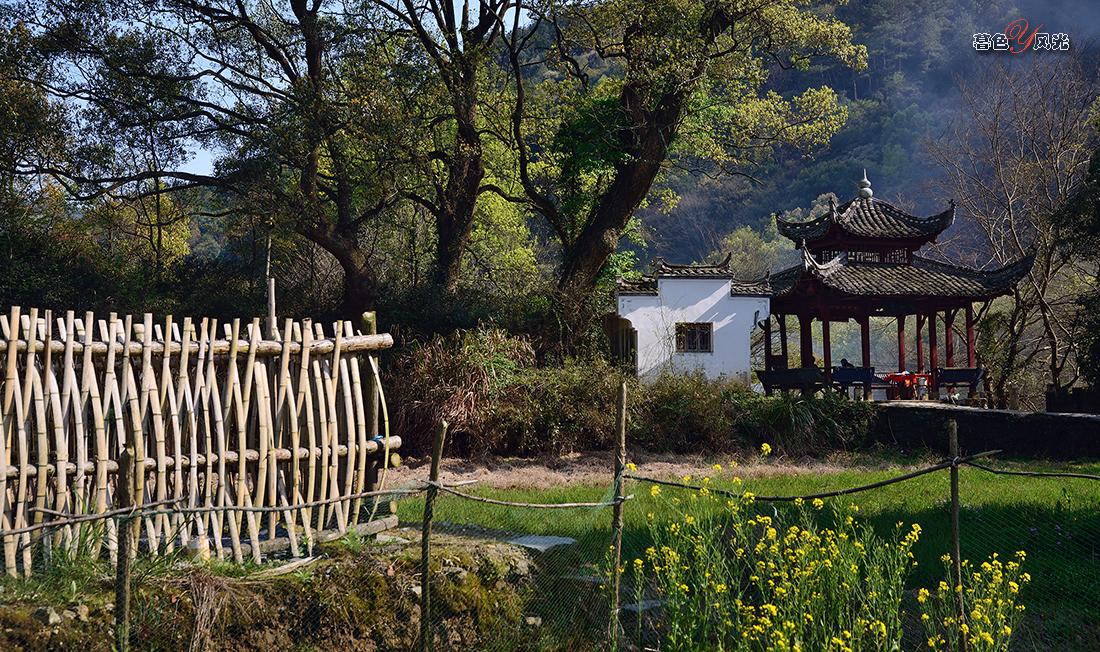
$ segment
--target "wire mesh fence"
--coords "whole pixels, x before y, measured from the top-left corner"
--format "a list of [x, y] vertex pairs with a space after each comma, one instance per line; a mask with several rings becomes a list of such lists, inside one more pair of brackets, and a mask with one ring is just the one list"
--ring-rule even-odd
[[[348, 534], [299, 553], [272, 555], [274, 564], [238, 566], [182, 551], [154, 556], [140, 537], [129, 581], [130, 609], [124, 625], [119, 612], [117, 568], [90, 546], [41, 547], [31, 578], [6, 578], [0, 586], [0, 650], [311, 650], [502, 650], [891, 649], [1048, 650], [1100, 650], [1100, 546], [1100, 483], [1088, 465], [1066, 474], [1049, 464], [1000, 462], [988, 457], [958, 457], [904, 472], [898, 469], [773, 481], [740, 479], [739, 469], [716, 464], [705, 477], [648, 477], [628, 466], [600, 483], [533, 490], [431, 484], [431, 478], [364, 501], [360, 520], [397, 513], [379, 534]], [[958, 527], [964, 591], [953, 591], [951, 469], [958, 474]], [[616, 504], [622, 508], [621, 540], [615, 530]], [[127, 515], [115, 516], [115, 532], [125, 532]], [[107, 523], [99, 519], [81, 530], [90, 534]], [[430, 527], [426, 570], [423, 533]], [[430, 518], [423, 518], [434, 487]]]

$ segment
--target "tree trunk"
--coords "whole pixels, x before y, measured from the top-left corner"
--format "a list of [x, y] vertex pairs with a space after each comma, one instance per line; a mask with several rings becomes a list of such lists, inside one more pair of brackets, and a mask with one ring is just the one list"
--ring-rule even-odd
[[630, 162], [617, 165], [614, 179], [581, 231], [565, 249], [558, 287], [565, 294], [588, 293], [593, 289], [606, 261], [615, 251], [628, 222], [647, 195], [668, 152], [668, 146], [675, 137], [677, 126], [682, 116], [687, 89], [664, 95], [653, 112], [642, 105], [633, 87], [628, 84], [621, 93], [621, 110], [626, 115], [625, 125], [618, 130], [624, 151], [631, 153]]
[[441, 196], [437, 196], [436, 219], [437, 243], [435, 267], [433, 277], [434, 283], [451, 294], [455, 291], [461, 274], [463, 254], [471, 233], [481, 183], [485, 175], [482, 144], [477, 126], [478, 109], [477, 72], [481, 58], [481, 48], [470, 47], [456, 63], [460, 76], [452, 93], [456, 125], [456, 140], [448, 168], [447, 182]]
[[354, 233], [346, 234], [334, 224], [323, 217], [319, 217], [310, 227], [301, 232], [305, 237], [320, 246], [334, 256], [340, 264], [345, 276], [342, 306], [342, 313], [345, 318], [357, 323], [363, 312], [374, 311], [379, 292], [379, 285], [377, 277], [367, 253], [362, 247]]

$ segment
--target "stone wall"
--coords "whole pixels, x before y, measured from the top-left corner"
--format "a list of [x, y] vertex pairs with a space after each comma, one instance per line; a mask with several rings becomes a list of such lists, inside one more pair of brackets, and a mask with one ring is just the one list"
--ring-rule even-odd
[[965, 455], [996, 449], [1003, 450], [1002, 457], [1034, 457], [1058, 460], [1071, 460], [1100, 457], [1100, 416], [983, 409], [920, 401], [898, 401], [878, 404], [878, 413], [872, 436], [873, 440], [886, 445], [897, 445], [905, 451], [926, 448], [947, 455], [947, 421], [953, 419], [957, 421], [960, 451]]

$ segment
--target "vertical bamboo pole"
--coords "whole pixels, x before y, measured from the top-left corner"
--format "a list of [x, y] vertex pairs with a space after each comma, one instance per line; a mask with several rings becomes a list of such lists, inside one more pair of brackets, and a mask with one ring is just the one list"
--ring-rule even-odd
[[[195, 411], [194, 396], [190, 376], [190, 346], [194, 332], [193, 324], [190, 317], [186, 317], [180, 334], [181, 352], [179, 364], [179, 380], [176, 397], [176, 403], [181, 412], [176, 418], [181, 421], [180, 428], [186, 427], [189, 458], [187, 492], [187, 504], [189, 508], [196, 508], [199, 500], [199, 468], [198, 455], [199, 449], [197, 415]], [[206, 537], [206, 529], [205, 525], [209, 515], [204, 513], [195, 519], [196, 535]], [[181, 528], [181, 545], [186, 545], [188, 535], [187, 528]], [[177, 488], [173, 496], [178, 498], [183, 484], [181, 480], [177, 480]], [[181, 459], [180, 441], [177, 439], [177, 459]], [[196, 368], [196, 377], [201, 373], [201, 361]], [[206, 475], [207, 482], [210, 476]]]
[[[99, 337], [108, 345], [108, 363], [105, 370], [110, 374], [110, 384], [105, 373], [101, 399], [103, 403], [104, 424], [103, 459], [103, 487], [102, 491], [97, 487], [97, 502], [102, 495], [104, 510], [113, 503], [113, 490], [108, 481], [106, 466], [114, 455], [120, 455], [127, 437], [126, 418], [126, 405], [123, 401], [125, 394], [125, 374], [117, 374], [114, 366], [119, 365], [116, 344], [124, 340], [124, 325], [115, 313], [109, 313], [108, 320], [98, 319]], [[106, 542], [111, 565], [117, 564], [118, 524], [115, 519], [106, 520], [107, 534]], [[113, 415], [113, 427], [108, 419]], [[111, 446], [113, 440], [117, 447]], [[97, 484], [99, 471], [97, 466]], [[95, 554], [98, 554], [98, 542]], [[97, 452], [97, 463], [100, 455]]]
[[[160, 410], [167, 420], [165, 426], [171, 433], [171, 453], [173, 464], [171, 479], [172, 498], [178, 500], [184, 497], [183, 448], [184, 414], [180, 410], [182, 394], [186, 389], [187, 381], [186, 359], [187, 349], [181, 344], [178, 377], [171, 371], [171, 344], [178, 332], [178, 327], [173, 321], [173, 315], [167, 315], [165, 319], [161, 375], [160, 382]], [[166, 533], [168, 540], [168, 550], [172, 551], [177, 535], [181, 546], [186, 547], [189, 539], [189, 534], [182, 514], [177, 513], [165, 518], [165, 523], [171, 522], [171, 529]], [[189, 500], [194, 500], [194, 493], [188, 491]], [[194, 472], [194, 465], [189, 465], [189, 475]], [[167, 484], [163, 494], [167, 494]], [[158, 486], [158, 496], [162, 493]]]
[[[226, 507], [231, 499], [229, 478], [226, 462], [226, 454], [228, 450], [225, 411], [217, 385], [217, 370], [212, 352], [209, 357], [206, 384], [210, 405], [209, 410], [214, 414], [217, 443], [219, 485], [217, 503], [221, 507]], [[234, 560], [238, 564], [243, 563], [243, 556], [239, 533], [239, 521], [235, 518], [235, 514], [224, 512], [218, 516], [218, 526], [215, 533], [220, 538], [222, 531], [222, 526], [227, 524], [229, 532]], [[212, 320], [210, 331], [210, 342], [212, 347], [217, 332], [217, 320]], [[230, 367], [235, 371], [236, 346], [231, 343]], [[225, 393], [227, 397], [231, 396], [230, 389], [232, 375], [227, 374]], [[227, 401], [225, 406], [232, 406]]]
[[[357, 416], [348, 366], [348, 357], [345, 353], [339, 360], [339, 382], [342, 388], [345, 418], [344, 426], [340, 429], [341, 433], [341, 438], [347, 445], [347, 454], [344, 461], [344, 474], [343, 495], [352, 495], [356, 476], [357, 458], [359, 428], [362, 424], [362, 419]], [[345, 520], [350, 523], [354, 522], [354, 518], [351, 514], [351, 503], [341, 503], [345, 516]]]
[[[123, 377], [121, 384], [124, 391], [122, 399], [127, 406], [126, 412], [129, 416], [129, 436], [126, 441], [133, 441], [135, 450], [135, 469], [134, 484], [135, 498], [139, 505], [146, 501], [146, 485], [148, 474], [145, 463], [149, 453], [146, 438], [146, 417], [148, 412], [149, 396], [148, 386], [145, 382], [146, 374], [145, 354], [147, 347], [143, 346], [141, 369], [141, 391], [130, 360], [130, 345], [134, 336], [144, 337], [138, 330], [145, 332], [145, 328], [138, 328], [134, 325], [132, 315], [127, 315], [124, 321], [124, 341], [123, 362], [121, 370]], [[151, 553], [156, 554], [158, 537], [156, 525], [151, 518], [144, 517], [140, 520], [145, 524], [146, 535]], [[121, 430], [119, 447], [124, 445], [121, 439]], [[151, 367], [151, 349], [149, 349], [150, 361]]]
[[[330, 455], [330, 498], [335, 499], [339, 498], [341, 494], [340, 483], [339, 445], [340, 441], [339, 413], [337, 409], [340, 374], [340, 363], [343, 341], [341, 327], [337, 322], [334, 326], [334, 335], [335, 343], [331, 361], [327, 361], [327, 369], [324, 377], [327, 397], [329, 402], [329, 439], [331, 448]], [[332, 506], [332, 511], [336, 517], [338, 531], [346, 533], [347, 523], [347, 505], [336, 501]]]
[[[91, 346], [84, 346], [81, 369], [81, 376], [77, 376], [75, 366], [69, 369], [66, 384], [70, 383], [71, 401], [69, 405], [74, 426], [75, 448], [77, 468], [73, 485], [74, 491], [72, 502], [75, 511], [83, 513], [90, 509], [91, 501], [89, 490], [89, 480], [86, 474], [85, 466], [89, 460], [89, 440], [94, 430], [94, 422], [89, 424], [88, 398], [89, 390], [85, 381], [87, 367], [91, 367]], [[89, 331], [82, 320], [75, 318], [69, 321], [68, 329], [72, 338], [79, 338], [84, 343], [89, 343]], [[73, 540], [79, 540], [82, 526], [78, 524], [73, 527]]]
[[612, 644], [617, 650], [619, 638], [619, 607], [621, 574], [620, 570], [623, 526], [623, 514], [624, 504], [621, 499], [625, 496], [625, 484], [623, 476], [626, 463], [625, 433], [626, 423], [626, 385], [625, 381], [619, 385], [616, 418], [616, 455], [614, 463], [614, 490], [616, 502], [613, 508], [613, 521], [612, 525], [613, 541], [613, 558], [611, 596], [611, 628]]
[[[291, 507], [298, 502], [298, 451], [300, 441], [290, 368], [291, 355], [290, 348], [293, 323], [292, 318], [286, 318], [282, 333], [283, 349], [281, 356], [277, 381], [278, 391], [275, 404], [276, 420], [275, 427], [276, 437], [275, 444], [280, 447], [286, 442], [285, 433], [289, 430], [289, 448], [291, 452], [291, 458], [278, 477], [278, 488], [282, 505], [287, 508], [284, 512], [284, 518], [291, 543], [292, 556], [299, 557], [296, 529], [298, 512]], [[288, 494], [286, 470], [289, 466], [290, 485]]]
[[[966, 622], [966, 615], [962, 584], [961, 556], [960, 547], [960, 514], [958, 480], [958, 465], [954, 463], [950, 466], [951, 488], [951, 508], [952, 548], [951, 552], [953, 571], [953, 588], [955, 596], [956, 617], [960, 628], [959, 635], [959, 649], [968, 650], [968, 642], [965, 635], [961, 630], [962, 625]], [[947, 424], [949, 441], [949, 456], [953, 460], [958, 458], [957, 424], [955, 420], [949, 420]]]
[[[94, 513], [104, 513], [108, 503], [108, 472], [107, 465], [110, 458], [108, 447], [107, 417], [114, 406], [116, 424], [122, 424], [122, 411], [114, 370], [115, 356], [114, 337], [116, 325], [113, 315], [108, 333], [101, 333], [108, 344], [102, 395], [99, 390], [90, 346], [94, 341], [94, 314], [88, 311], [85, 318], [84, 387], [92, 413], [95, 436], [95, 452], [96, 464]], [[118, 532], [108, 538], [108, 548], [112, 557], [116, 549], [113, 542]], [[99, 540], [93, 546], [93, 554], [98, 557], [99, 551]], [[112, 532], [116, 529], [109, 521], [108, 526]], [[120, 428], [119, 437], [123, 437], [123, 432]]]
[[[208, 506], [226, 507], [227, 480], [225, 462], [225, 439], [224, 422], [219, 398], [212, 346], [216, 338], [217, 320], [204, 318], [201, 326], [199, 363], [196, 369], [196, 398], [202, 408], [206, 456], [206, 502]], [[222, 540], [226, 518], [224, 512], [210, 512], [209, 526], [218, 558], [224, 559]], [[239, 539], [234, 543], [235, 561], [241, 562]], [[215, 460], [217, 464], [217, 493], [215, 496], [213, 482]]]
[[[247, 437], [248, 427], [247, 418], [250, 406], [251, 381], [250, 377], [255, 360], [255, 350], [259, 334], [256, 328], [253, 329], [254, 336], [250, 339], [248, 363], [246, 367], [244, 392], [242, 390], [236, 362], [240, 330], [240, 322], [235, 318], [232, 328], [232, 338], [230, 358], [230, 372], [227, 379], [227, 390], [232, 402], [227, 402], [227, 406], [232, 406], [236, 424], [238, 451], [237, 506], [250, 508], [254, 506], [248, 484], [247, 455]], [[250, 511], [246, 511], [243, 516], [249, 531], [251, 556], [257, 564], [262, 562], [259, 546], [259, 531], [256, 515]], [[240, 528], [240, 517], [237, 515], [237, 527]]]
[[[0, 443], [0, 461], [3, 465], [4, 473], [0, 473], [0, 528], [6, 531], [13, 529], [13, 519], [14, 515], [9, 497], [9, 490], [6, 470], [11, 464], [12, 448], [17, 427], [14, 407], [17, 370], [17, 348], [19, 337], [20, 307], [13, 305], [9, 322], [8, 344], [6, 358], [6, 368], [3, 401], [0, 405], [1, 412]], [[5, 572], [14, 577], [16, 573], [16, 537], [5, 535], [3, 539], [5, 566]]]
[[[32, 307], [30, 317], [25, 323], [27, 345], [24, 381], [15, 400], [19, 408], [17, 412], [19, 453], [19, 479], [16, 494], [16, 505], [15, 528], [22, 528], [28, 526], [29, 472], [29, 440], [30, 434], [27, 430], [30, 417], [30, 407], [33, 396], [32, 384], [35, 371], [37, 330], [38, 322], [38, 309]], [[30, 532], [22, 535], [22, 557], [24, 576], [29, 577], [32, 572], [32, 562], [30, 544]]]
[[[156, 465], [155, 500], [159, 501], [167, 499], [167, 454], [163, 418], [160, 399], [154, 370], [152, 366], [152, 346], [154, 333], [152, 313], [144, 313], [142, 339], [142, 354], [140, 423], [143, 429], [151, 425], [154, 439], [154, 450]], [[168, 518], [166, 514], [159, 514], [146, 522], [152, 524], [152, 534], [149, 540], [150, 552], [156, 555], [162, 545], [170, 546]], [[143, 503], [146, 498], [142, 496]]]
[[[269, 276], [268, 281], [268, 310], [267, 319], [268, 337], [274, 339], [274, 333], [277, 321], [276, 314], [275, 289], [275, 278]], [[269, 229], [268, 246], [268, 261], [270, 266], [270, 251], [271, 241]], [[270, 267], [267, 272], [270, 274]]]
[[434, 513], [434, 504], [437, 495], [441, 460], [448, 423], [442, 420], [437, 427], [434, 440], [430, 476], [430, 484], [427, 490], [424, 515], [422, 526], [421, 559], [421, 613], [420, 630], [421, 652], [430, 652], [435, 647], [431, 631], [430, 542], [432, 520]]
[[[58, 499], [55, 508], [58, 512], [74, 513], [74, 496], [80, 496], [79, 489], [84, 479], [83, 459], [80, 453], [84, 436], [83, 415], [74, 408], [77, 402], [74, 351], [75, 337], [74, 327], [75, 315], [70, 309], [66, 314], [63, 330], [65, 342], [64, 356], [62, 361], [64, 372], [61, 391], [61, 408], [60, 417], [63, 427], [67, 431], [62, 442], [58, 442]], [[62, 476], [61, 469], [66, 468], [71, 443], [77, 458], [77, 466], [74, 477], [70, 483], [68, 476]], [[73, 527], [65, 528], [66, 549], [71, 549], [73, 538]], [[65, 463], [60, 458], [64, 449]]]
[[[249, 417], [252, 412], [252, 395], [258, 346], [263, 337], [259, 318], [254, 318], [248, 328], [249, 346], [245, 369], [239, 388], [241, 394], [238, 398], [239, 435], [240, 457], [243, 462], [249, 448], [248, 443], [249, 439], [257, 440], [256, 449], [259, 449], [258, 438], [259, 434], [255, 432], [255, 422], [250, 422]], [[263, 496], [266, 485], [265, 481], [266, 467], [265, 460], [261, 459], [255, 464], [256, 473], [253, 477], [252, 486], [257, 495], [247, 492], [247, 507], [263, 506]], [[263, 519], [262, 514], [258, 515], [251, 512], [246, 512], [252, 544], [253, 556], [258, 564], [259, 525]], [[245, 469], [247, 475], [247, 463], [241, 467]], [[247, 481], [244, 486], [248, 489]]]
[[[304, 413], [308, 452], [306, 493], [304, 502], [308, 504], [314, 501], [316, 485], [316, 469], [318, 452], [313, 403], [310, 379], [310, 351], [312, 334], [309, 319], [303, 321], [300, 329], [302, 353], [299, 367], [297, 409], [299, 413]], [[313, 508], [305, 508], [303, 515], [303, 521], [309, 546], [309, 554], [312, 554], [313, 540], [312, 532], [313, 516]]]
[[[51, 349], [52, 339], [52, 311], [46, 310], [44, 324], [38, 325], [45, 328], [42, 337], [45, 344], [41, 369], [33, 375], [34, 408], [35, 412], [36, 456], [35, 499], [33, 524], [42, 524], [45, 516], [41, 510], [45, 508], [48, 502], [47, 496], [49, 487], [48, 475], [49, 463], [49, 427], [46, 403], [48, 388], [43, 386], [48, 384], [52, 375], [53, 358]], [[38, 538], [38, 542], [45, 542], [44, 538]], [[32, 544], [31, 549], [32, 554], [36, 544]]]
[[[354, 400], [356, 455], [355, 476], [355, 486], [350, 490], [357, 494], [362, 493], [369, 481], [373, 492], [375, 484], [367, 476], [372, 474], [371, 458], [368, 454], [366, 449], [369, 436], [368, 416], [365, 409], [362, 379], [360, 372], [360, 360], [358, 355], [353, 355], [348, 361], [351, 377], [352, 395]], [[359, 520], [362, 503], [362, 499], [356, 499], [351, 508], [350, 522], [353, 527]]]
[[[40, 468], [54, 470], [54, 481], [47, 484], [52, 493], [52, 499], [47, 496], [46, 503], [51, 505], [54, 510], [63, 513], [68, 513], [69, 482], [68, 477], [69, 453], [67, 425], [62, 404], [62, 393], [54, 370], [52, 351], [53, 330], [51, 320], [52, 314], [48, 313], [46, 322], [47, 332], [46, 344], [47, 362], [44, 366], [44, 379], [48, 411], [53, 433], [54, 464], [51, 466], [49, 451], [39, 451]], [[70, 526], [65, 526], [55, 532], [53, 536], [43, 538], [43, 544], [49, 547], [60, 546], [71, 531]], [[64, 322], [59, 318], [59, 335], [64, 335]], [[40, 476], [38, 482], [47, 485], [45, 476]], [[64, 357], [59, 370], [64, 374]], [[36, 513], [36, 522], [40, 520]]]
[[[274, 429], [271, 414], [273, 400], [269, 389], [266, 361], [261, 361], [256, 366], [255, 379], [257, 394], [257, 417], [260, 440], [259, 465], [265, 470], [257, 484], [262, 485], [266, 479], [266, 497], [263, 492], [265, 487], [259, 487], [261, 492], [256, 502], [259, 506], [277, 507], [277, 468], [276, 447], [274, 439]], [[268, 514], [268, 533], [270, 541], [276, 538], [276, 528], [279, 516], [277, 512], [271, 510]], [[292, 526], [288, 521], [287, 526]]]

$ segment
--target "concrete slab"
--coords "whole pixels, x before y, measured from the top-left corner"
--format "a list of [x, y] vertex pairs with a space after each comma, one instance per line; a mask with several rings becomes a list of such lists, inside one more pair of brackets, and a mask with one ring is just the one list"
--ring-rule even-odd
[[662, 600], [646, 600], [639, 604], [630, 604], [622, 605], [620, 609], [624, 611], [636, 613], [658, 608], [666, 604], [666, 602]]
[[511, 544], [527, 548], [541, 553], [545, 553], [560, 546], [566, 546], [573, 545], [578, 542], [574, 539], [565, 537], [545, 536], [529, 535], [517, 538], [510, 541]]

